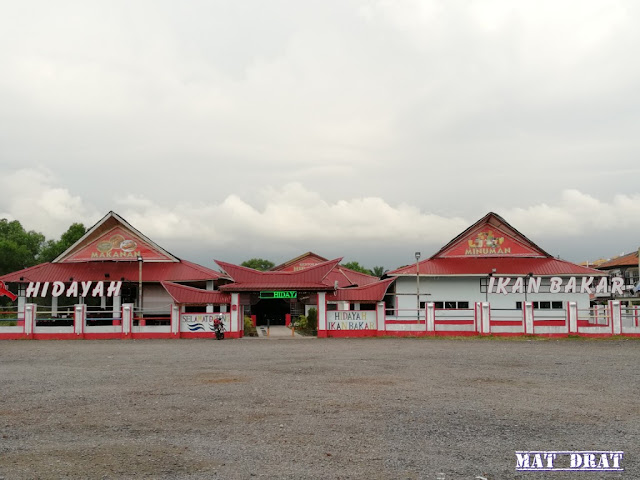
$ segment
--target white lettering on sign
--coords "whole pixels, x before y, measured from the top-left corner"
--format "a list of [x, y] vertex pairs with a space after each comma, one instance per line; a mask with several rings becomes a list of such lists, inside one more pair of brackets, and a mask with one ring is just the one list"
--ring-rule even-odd
[[606, 472], [619, 471], [623, 471], [622, 462], [625, 453], [621, 451], [518, 451], [516, 454], [516, 471], [601, 471]]
[[[554, 276], [549, 279], [548, 289], [548, 293], [555, 294], [561, 293], [570, 294], [604, 294], [608, 292], [614, 295], [623, 295], [624, 279], [620, 277], [611, 278], [610, 283], [607, 277], [601, 277], [594, 289], [595, 277], [569, 277], [565, 278]], [[523, 294], [525, 291], [530, 294], [535, 293], [540, 293], [541, 281], [542, 277], [516, 277], [512, 284], [512, 277], [495, 277], [491, 276], [489, 280], [487, 291], [490, 294]]]
[[[51, 295], [54, 297], [59, 297], [65, 293], [67, 297], [77, 297], [79, 290], [78, 282], [71, 282], [68, 286], [63, 282], [55, 281], [51, 287]], [[81, 282], [82, 288], [82, 294], [79, 296], [88, 297], [92, 284], [94, 288], [91, 294], [94, 297], [101, 297], [105, 296], [105, 286], [103, 281], [94, 282], [89, 281], [85, 282]], [[30, 282], [26, 290], [26, 298], [38, 297], [36, 296], [46, 297], [49, 290], [50, 282], [45, 282], [42, 284], [39, 282]], [[119, 296], [121, 291], [122, 281], [113, 281], [108, 284], [106, 296], [109, 297]]]

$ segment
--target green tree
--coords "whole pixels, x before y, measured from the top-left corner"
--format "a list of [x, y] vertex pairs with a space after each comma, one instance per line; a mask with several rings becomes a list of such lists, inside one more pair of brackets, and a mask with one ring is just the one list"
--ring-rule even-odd
[[276, 265], [271, 261], [259, 258], [252, 258], [252, 259], [242, 262], [241, 265], [242, 266], [254, 269], [256, 270], [265, 271], [269, 270]]
[[369, 275], [373, 275], [372, 271], [362, 266], [356, 261], [346, 263], [342, 264], [343, 267], [362, 273]]
[[12, 221], [5, 219], [0, 219], [0, 274], [5, 274], [35, 265], [37, 262], [37, 256], [45, 239], [43, 234], [33, 231], [25, 231], [20, 222], [16, 220]]
[[54, 240], [48, 240], [42, 247], [38, 257], [38, 262], [50, 262], [56, 258], [83, 236], [86, 232], [85, 226], [81, 223], [73, 223], [66, 232], [62, 234], [60, 239], [56, 241]]
[[372, 270], [373, 275], [379, 278], [381, 278], [383, 275], [385, 271], [384, 267], [382, 266], [374, 266]]

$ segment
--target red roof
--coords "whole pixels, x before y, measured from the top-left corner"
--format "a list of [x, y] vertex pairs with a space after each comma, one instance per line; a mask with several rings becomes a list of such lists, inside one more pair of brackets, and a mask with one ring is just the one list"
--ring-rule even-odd
[[596, 267], [599, 269], [607, 269], [619, 267], [624, 266], [638, 266], [639, 262], [638, 257], [638, 251], [614, 258], [606, 262], [601, 263]]
[[333, 301], [344, 301], [367, 302], [375, 302], [382, 301], [390, 284], [396, 279], [394, 278], [390, 278], [366, 285], [352, 288], [338, 289], [334, 295], [328, 295], [326, 300]]
[[[75, 281], [118, 281], [122, 279], [126, 281], [139, 281], [139, 267], [138, 262], [124, 261], [101, 261], [99, 262], [65, 263], [45, 263], [1, 276], [0, 280], [7, 282], [37, 282], [70, 281], [71, 277]], [[142, 264], [142, 281], [147, 282], [175, 281], [179, 282], [213, 280], [220, 278], [220, 272], [183, 260], [179, 262], [151, 262]]]
[[338, 264], [326, 277], [324, 283], [329, 286], [333, 287], [335, 285], [335, 281], [338, 281], [339, 288], [367, 285], [379, 281], [379, 278], [352, 270]]
[[419, 263], [419, 273], [414, 263], [387, 273], [392, 276], [421, 274], [426, 276], [473, 275], [479, 276], [492, 274], [502, 276], [517, 275], [555, 276], [560, 275], [583, 276], [598, 276], [607, 275], [600, 271], [555, 258], [544, 251], [497, 214], [490, 212], [447, 244], [430, 258]]
[[234, 282], [220, 287], [223, 291], [253, 291], [269, 289], [288, 289], [325, 291], [334, 288], [324, 283], [326, 277], [341, 259], [328, 261], [299, 271], [290, 272], [270, 271], [264, 272], [216, 260], [216, 262]]
[[210, 291], [188, 286], [181, 285], [171, 282], [161, 282], [162, 285], [177, 304], [196, 304], [200, 305], [205, 304], [229, 304], [231, 301], [231, 295], [227, 293], [223, 293], [219, 291]]
[[[577, 265], [570, 262], [551, 257], [547, 258], [533, 257], [473, 257], [471, 258], [432, 258], [419, 263], [419, 275], [434, 276], [457, 275], [487, 275], [491, 273], [502, 276], [515, 275], [526, 275], [530, 273], [537, 276], [573, 275], [578, 276], [601, 276], [607, 273], [598, 270]], [[416, 265], [412, 264], [387, 273], [389, 275], [416, 275]]]

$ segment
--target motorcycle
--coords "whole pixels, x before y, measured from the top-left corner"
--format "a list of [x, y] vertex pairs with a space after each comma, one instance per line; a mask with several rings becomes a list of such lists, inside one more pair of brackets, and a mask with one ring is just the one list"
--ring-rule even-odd
[[216, 340], [220, 340], [224, 339], [224, 334], [225, 328], [223, 323], [223, 319], [219, 317], [214, 318], [213, 326], [213, 330], [215, 334]]

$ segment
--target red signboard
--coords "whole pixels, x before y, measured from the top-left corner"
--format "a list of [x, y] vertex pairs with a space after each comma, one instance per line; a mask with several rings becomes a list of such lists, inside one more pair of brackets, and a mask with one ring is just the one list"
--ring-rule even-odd
[[446, 251], [439, 255], [441, 257], [476, 257], [499, 256], [543, 256], [542, 253], [534, 249], [530, 246], [511, 237], [496, 229], [486, 225], [472, 233]]
[[145, 261], [166, 261], [171, 260], [168, 256], [160, 252], [129, 232], [119, 227], [116, 227], [62, 261], [66, 262], [97, 261], [109, 260], [122, 261], [136, 261], [140, 255]]

